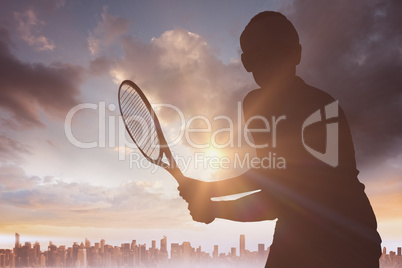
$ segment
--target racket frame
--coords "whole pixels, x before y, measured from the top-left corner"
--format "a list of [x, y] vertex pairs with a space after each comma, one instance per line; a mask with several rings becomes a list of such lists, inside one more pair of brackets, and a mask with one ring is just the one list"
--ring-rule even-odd
[[[162, 130], [160, 123], [156, 114], [150, 103], [140, 88], [133, 81], [129, 80], [125, 80], [120, 84], [118, 93], [119, 107], [122, 118], [126, 129], [129, 135], [140, 151], [146, 159], [152, 163], [161, 167], [168, 171], [176, 180], [179, 184], [184, 177], [175, 160], [167, 143]], [[157, 160], [151, 158], [142, 150], [137, 142], [134, 138], [128, 125], [124, 114], [121, 105], [121, 89], [126, 85], [132, 87], [132, 89], [136, 91], [145, 105], [150, 114], [151, 114], [159, 142], [159, 155]], [[167, 159], [169, 163], [163, 162], [163, 155]]]

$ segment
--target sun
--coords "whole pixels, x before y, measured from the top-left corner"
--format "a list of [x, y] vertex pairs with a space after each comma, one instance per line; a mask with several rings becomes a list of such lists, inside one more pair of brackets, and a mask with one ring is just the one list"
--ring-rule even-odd
[[206, 181], [212, 181], [216, 179], [222, 171], [230, 166], [230, 160], [223, 149], [213, 148], [214, 147], [207, 148], [203, 150], [197, 150], [191, 149], [185, 146], [181, 146], [186, 150], [174, 150], [177, 152], [183, 157], [178, 157], [176, 160], [179, 165], [182, 169], [183, 173], [193, 178]]
[[205, 153], [206, 156], [209, 157], [214, 158], [218, 158], [222, 157], [222, 155], [219, 151], [218, 149], [213, 148], [209, 148]]
[[224, 157], [220, 150], [219, 150], [215, 148], [210, 148], [204, 151], [204, 159], [205, 163], [203, 169], [201, 173], [205, 179], [212, 179], [212, 177], [218, 173], [221, 168], [222, 157], [223, 158]]

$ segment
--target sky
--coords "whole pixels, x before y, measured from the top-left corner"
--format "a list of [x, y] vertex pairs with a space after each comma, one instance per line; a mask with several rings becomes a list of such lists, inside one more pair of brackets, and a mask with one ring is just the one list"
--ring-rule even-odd
[[[186, 121], [199, 114], [211, 119], [216, 116], [226, 116], [234, 119], [234, 126], [242, 124], [241, 118], [237, 118], [237, 104], [250, 91], [258, 87], [241, 65], [239, 37], [246, 24], [256, 14], [265, 10], [280, 11], [292, 21], [299, 33], [302, 50], [302, 60], [296, 71], [306, 82], [331, 94], [342, 106], [349, 121], [355, 146], [359, 177], [372, 204], [384, 245], [394, 249], [402, 244], [402, 52], [401, 17], [402, 3], [395, 1], [335, 1], [330, 3], [317, 0], [300, 1], [93, 1], [34, 0], [30, 1], [4, 1], [0, 13], [0, 227], [0, 248], [13, 247], [15, 231], [21, 234], [21, 241], [40, 241], [45, 247], [50, 239], [55, 243], [70, 245], [75, 241], [106, 239], [107, 243], [118, 245], [136, 239], [142, 244], [168, 236], [168, 243], [190, 241], [193, 246], [201, 245], [211, 252], [215, 243], [228, 252], [231, 246], [238, 246], [239, 234], [246, 234], [248, 248], [255, 251], [258, 243], [271, 244], [275, 222], [239, 223], [219, 219], [209, 225], [193, 222], [184, 201], [179, 197], [175, 180], [165, 171], [146, 164], [138, 158], [132, 159], [130, 153], [138, 153], [126, 134], [119, 115], [117, 93], [120, 82], [130, 78], [141, 87], [154, 105], [169, 104], [178, 107]], [[194, 154], [198, 152], [211, 157], [232, 153], [213, 147], [193, 149], [188, 140], [172, 146], [172, 152], [192, 161], [183, 174], [202, 180], [223, 179], [245, 171], [241, 168], [221, 170], [213, 167], [195, 166]], [[157, 109], [167, 140], [172, 141], [189, 126], [178, 125], [179, 114], [168, 107], [161, 106]], [[199, 144], [209, 142], [211, 135], [196, 135], [192, 138]], [[212, 131], [222, 127], [223, 121], [212, 120]], [[195, 126], [205, 128], [199, 121]]]

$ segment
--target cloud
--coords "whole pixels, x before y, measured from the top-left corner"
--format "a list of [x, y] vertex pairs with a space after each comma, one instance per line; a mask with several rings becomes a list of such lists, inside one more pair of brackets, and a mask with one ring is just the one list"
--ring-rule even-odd
[[[253, 156], [255, 152], [245, 141], [243, 129], [242, 105], [240, 103], [248, 92], [258, 87], [253, 80], [251, 75], [245, 71], [239, 60], [234, 60], [228, 63], [223, 63], [202, 36], [179, 28], [165, 32], [147, 42], [133, 36], [125, 35], [120, 40], [124, 55], [119, 58], [106, 58], [101, 56], [90, 64], [90, 70], [108, 70], [115, 83], [119, 84], [124, 80], [129, 79], [138, 84], [152, 104], [173, 105], [178, 111], [168, 108], [160, 108], [156, 110], [160, 122], [166, 139], [173, 153], [191, 162], [190, 166], [197, 166], [194, 155], [198, 153], [205, 154], [207, 158], [213, 155], [233, 159], [236, 155], [242, 157], [245, 152]], [[231, 161], [230, 168], [221, 169], [215, 173], [213, 169], [202, 172], [195, 171], [195, 177], [202, 179], [214, 177], [232, 177], [244, 172], [246, 168]], [[190, 133], [189, 129], [207, 129], [210, 123], [210, 131], [187, 134], [180, 137], [183, 131]], [[178, 112], [184, 116], [184, 121], [181, 121]], [[178, 142], [179, 146], [171, 146]], [[189, 120], [199, 117], [193, 121]]]
[[33, 177], [29, 178], [25, 176], [25, 172], [20, 168], [18, 166], [10, 165], [3, 165], [0, 167], [1, 173], [0, 188], [2, 193], [6, 191], [17, 191], [23, 189], [32, 187], [38, 182], [38, 178]]
[[23, 155], [30, 154], [29, 146], [22, 143], [18, 141], [2, 135], [0, 135], [0, 163], [5, 164], [14, 163], [18, 163], [22, 161]]
[[118, 187], [110, 188], [92, 185], [84, 182], [80, 183], [67, 182], [53, 177], [40, 178], [27, 176], [21, 168], [16, 166], [1, 166], [0, 171], [0, 210], [3, 216], [0, 220], [0, 226], [30, 223], [31, 224], [43, 224], [57, 226], [113, 227], [148, 228], [163, 228], [176, 227], [189, 221], [190, 218], [186, 209], [186, 203], [178, 197], [171, 198], [164, 195], [164, 190], [158, 182], [134, 181], [128, 181]]
[[65, 0], [42, 0], [42, 2], [46, 8], [47, 8], [53, 11], [56, 10], [63, 8], [65, 6], [66, 2]]
[[[340, 101], [350, 123], [359, 165], [368, 165], [396, 155], [400, 151], [402, 144], [402, 108], [401, 100], [402, 72], [402, 40], [400, 31], [402, 4], [396, 1], [348, 1], [344, 0], [328, 4], [321, 1], [294, 1], [291, 5], [287, 4], [282, 10], [295, 25], [299, 33], [303, 49], [302, 63], [298, 68], [298, 74], [308, 83], [328, 92]], [[124, 36], [121, 40], [124, 56], [120, 59], [108, 63], [113, 80], [118, 83], [125, 79], [131, 79], [137, 83], [154, 103], [167, 103], [175, 105], [189, 117], [196, 114], [203, 115], [210, 119], [215, 115], [227, 115], [235, 119], [236, 105], [255, 86], [250, 75], [245, 72], [239, 60], [226, 64], [219, 60], [202, 36], [182, 29], [173, 29], [147, 42], [131, 36]], [[160, 116], [165, 123], [170, 123], [168, 113], [164, 111]], [[204, 136], [200, 141], [207, 140], [211, 136]], [[106, 65], [98, 62], [104, 71]], [[215, 124], [215, 130], [223, 124]]]
[[350, 123], [359, 162], [363, 164], [371, 164], [396, 155], [400, 151], [402, 142], [402, 93], [401, 89], [402, 85], [402, 38], [400, 32], [402, 3], [397, 1], [345, 1], [326, 3], [319, 1], [294, 1], [291, 9], [283, 9], [299, 32], [303, 49], [302, 63], [298, 71], [307, 82], [330, 93], [339, 100], [346, 113]]
[[[201, 36], [182, 29], [165, 31], [160, 37], [152, 39], [150, 43], [145, 43], [138, 39], [129, 37], [124, 38], [122, 42], [125, 57], [115, 65], [114, 72], [139, 83], [159, 101], [193, 109], [199, 114], [200, 110], [208, 110], [216, 113], [226, 109], [229, 102], [240, 100], [247, 92], [246, 88], [250, 91], [252, 82], [249, 75], [245, 72], [240, 62], [225, 64], [217, 58], [207, 43]], [[116, 81], [120, 78], [115, 76]]]
[[124, 34], [128, 30], [130, 22], [128, 19], [123, 18], [115, 16], [108, 14], [108, 8], [105, 6], [101, 15], [101, 19], [98, 23], [96, 27], [93, 31], [89, 33], [89, 37], [87, 39], [88, 44], [88, 48], [93, 55], [98, 54], [102, 46], [106, 46], [110, 44], [119, 37]]
[[54, 63], [50, 65], [46, 65], [39, 63], [25, 63], [16, 58], [11, 52], [9, 48], [11, 43], [9, 34], [7, 30], [0, 28], [0, 68], [2, 75], [0, 79], [0, 108], [9, 113], [8, 121], [15, 126], [15, 122], [19, 127], [44, 126], [39, 117], [42, 110], [48, 117], [62, 119], [67, 111], [76, 104], [79, 93], [79, 86], [83, 79], [83, 70], [81, 67], [63, 63]]
[[[175, 29], [164, 32], [160, 37], [152, 38], [149, 44], [132, 37], [123, 37], [122, 42], [124, 57], [114, 63], [110, 72], [116, 83], [120, 83], [123, 79], [130, 79], [136, 82], [146, 93], [152, 103], [162, 103], [174, 105], [182, 111], [187, 119], [196, 115], [202, 115], [212, 122], [214, 116], [225, 115], [235, 119], [237, 115], [237, 102], [242, 100], [245, 95], [255, 86], [250, 75], [246, 73], [240, 62], [233, 62], [225, 64], [217, 58], [203, 37], [194, 33], [181, 29]], [[171, 123], [173, 117], [166, 109], [158, 113], [164, 123]], [[214, 131], [221, 127], [223, 123], [228, 123], [222, 120], [214, 122], [212, 127]], [[200, 121], [193, 126], [206, 127], [204, 122]], [[211, 137], [205, 137], [201, 140], [209, 139]]]
[[[182, 137], [178, 142], [191, 149], [191, 155], [197, 153], [216, 154], [231, 158], [236, 154], [242, 154], [246, 150], [253, 154], [255, 150], [247, 148], [242, 130], [238, 131], [238, 125], [242, 126], [242, 112], [238, 105], [249, 91], [257, 87], [252, 78], [244, 69], [239, 61], [235, 61], [225, 64], [219, 59], [203, 37], [197, 34], [179, 28], [166, 31], [160, 36], [152, 38], [149, 44], [137, 38], [126, 36], [121, 39], [124, 56], [120, 59], [116, 59], [111, 66], [110, 73], [117, 84], [126, 79], [131, 79], [143, 90], [152, 104], [165, 104], [175, 106], [178, 112], [168, 108], [159, 108], [157, 112], [168, 143], [180, 137], [181, 130], [198, 129], [206, 129], [210, 123], [210, 130], [194, 132]], [[219, 176], [224, 177], [233, 176], [243, 170], [241, 167], [220, 170]], [[181, 152], [180, 147], [170, 146], [173, 152]], [[216, 149], [217, 145], [230, 144], [222, 149]], [[182, 114], [185, 120], [181, 121], [178, 113]]]
[[45, 36], [40, 34], [40, 27], [46, 24], [38, 19], [33, 9], [29, 9], [23, 13], [14, 12], [14, 16], [18, 23], [17, 31], [21, 39], [25, 41], [29, 45], [33, 47], [39, 51], [50, 50], [54, 50], [55, 46], [54, 42], [50, 40]]
[[108, 74], [111, 67], [113, 63], [113, 60], [107, 57], [102, 55], [103, 56], [99, 56], [92, 60], [91, 60], [89, 65], [88, 72], [89, 74], [98, 76]]
[[367, 194], [370, 198], [372, 205], [377, 217], [383, 220], [384, 219], [389, 220], [397, 218], [402, 219], [402, 216], [400, 212], [402, 208], [402, 166], [400, 165], [402, 158], [402, 154], [397, 155], [399, 156], [387, 160], [379, 166], [377, 165], [366, 175], [375, 178], [368, 181], [366, 185]]

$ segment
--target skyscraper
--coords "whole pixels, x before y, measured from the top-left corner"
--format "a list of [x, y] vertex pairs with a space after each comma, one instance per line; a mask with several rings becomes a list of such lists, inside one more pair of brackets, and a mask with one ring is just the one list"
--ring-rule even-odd
[[36, 258], [39, 258], [41, 254], [40, 245], [40, 243], [39, 242], [35, 242], [34, 247], [34, 254]]
[[87, 266], [87, 253], [85, 248], [80, 248], [78, 249], [77, 260], [79, 267], [84, 268], [88, 267]]
[[262, 258], [265, 256], [265, 245], [263, 244], [258, 244], [258, 255], [261, 259]]
[[231, 248], [231, 254], [230, 252], [231, 256], [232, 257], [236, 257], [236, 248], [234, 247]]
[[100, 244], [101, 246], [100, 245], [101, 254], [104, 254], [105, 241], [103, 238], [100, 242]]
[[16, 249], [20, 248], [20, 235], [17, 233], [15, 233], [15, 247]]
[[5, 267], [6, 266], [5, 262], [6, 264], [5, 260], [6, 256], [4, 255], [6, 254], [0, 253], [0, 267]]
[[160, 252], [167, 253], [167, 237], [165, 236], [161, 239], [160, 246]]
[[240, 256], [241, 258], [245, 257], [245, 236], [246, 235], [242, 234], [240, 236]]
[[214, 245], [213, 256], [214, 259], [217, 259], [219, 256], [219, 250], [218, 245]]
[[86, 248], [90, 248], [91, 247], [91, 243], [86, 237], [85, 240], [85, 246]]
[[132, 250], [134, 250], [136, 246], [136, 240], [132, 240], [131, 247]]
[[184, 241], [182, 244], [182, 258], [185, 260], [189, 261], [191, 257], [192, 249], [190, 242], [188, 242]]
[[174, 260], [180, 259], [182, 250], [182, 247], [177, 243], [171, 243], [171, 259]]
[[160, 249], [159, 260], [162, 261], [167, 261], [168, 259], [167, 242], [167, 237], [165, 236], [161, 239], [160, 244]]
[[140, 243], [139, 247], [139, 251], [140, 263], [145, 264], [148, 262], [148, 257], [146, 248], [146, 244], [141, 245]]

